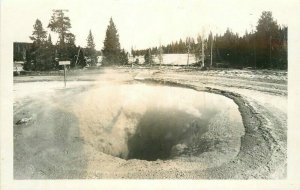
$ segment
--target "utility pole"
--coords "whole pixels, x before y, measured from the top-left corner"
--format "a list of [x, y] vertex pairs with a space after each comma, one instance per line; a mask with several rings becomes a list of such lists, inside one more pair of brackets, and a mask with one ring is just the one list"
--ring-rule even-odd
[[211, 55], [210, 68], [212, 67], [213, 53], [213, 35], [211, 35]]
[[205, 67], [204, 66], [205, 55], [204, 54], [204, 37], [202, 37], [202, 42], [201, 40], [202, 44], [202, 63], [201, 68]]
[[66, 65], [62, 65], [64, 66], [64, 86], [66, 89]]
[[255, 71], [257, 69], [256, 60], [256, 35], [254, 32], [254, 57]]
[[204, 50], [205, 46], [204, 42], [205, 44], [205, 39], [204, 41], [205, 37], [205, 30], [206, 29], [202, 28], [201, 43], [202, 41], [202, 61], [201, 68], [202, 68], [206, 65], [204, 64], [205, 60], [205, 55]]
[[133, 55], [133, 47], [131, 47], [131, 56], [133, 59], [130, 61], [132, 61], [131, 64], [131, 69], [132, 71], [133, 65], [134, 58]]
[[158, 54], [159, 52], [158, 59], [159, 57], [159, 62], [160, 64], [159, 69], [161, 69], [161, 65], [163, 61], [163, 50], [161, 45], [161, 41], [160, 44], [160, 46], [158, 52], [159, 50]]
[[271, 63], [272, 65], [271, 60], [271, 43], [272, 37], [270, 34], [269, 43], [269, 63], [270, 67], [272, 66]]
[[150, 47], [148, 51], [149, 55], [149, 57], [148, 60], [149, 58], [150, 70], [152, 68], [152, 64], [151, 55], [151, 49]]
[[188, 37], [186, 41], [187, 43], [187, 51], [188, 55], [187, 62], [187, 66], [189, 66], [189, 60], [190, 46], [190, 38]]

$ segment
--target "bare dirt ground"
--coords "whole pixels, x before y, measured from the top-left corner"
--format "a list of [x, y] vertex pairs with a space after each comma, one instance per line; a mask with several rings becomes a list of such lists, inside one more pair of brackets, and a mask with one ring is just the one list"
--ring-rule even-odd
[[[155, 179], [159, 178], [206, 179], [281, 179], [286, 177], [287, 149], [287, 73], [279, 71], [251, 71], [229, 70], [196, 71], [189, 69], [165, 67], [161, 69], [155, 68], [150, 69], [136, 68], [132, 70], [127, 68], [102, 69], [97, 71], [81, 71], [71, 72], [68, 78], [68, 88], [63, 89], [62, 76], [23, 76], [14, 78], [14, 179], [60, 179], [121, 178], [130, 178]], [[230, 138], [225, 143], [209, 145], [213, 148], [197, 156], [189, 157], [175, 157], [171, 159], [150, 161], [134, 159], [127, 160], [122, 158], [119, 150], [126, 150], [124, 134], [132, 133], [130, 126], [124, 130], [124, 121], [127, 126], [134, 125], [137, 120], [125, 120], [126, 113], [137, 114], [131, 118], [138, 118], [138, 111], [124, 112], [114, 124], [117, 127], [109, 131], [111, 135], [104, 136], [102, 132], [109, 129], [95, 129], [95, 125], [106, 121], [107, 116], [98, 111], [106, 109], [110, 113], [109, 120], [119, 111], [112, 106], [105, 107], [106, 103], [98, 98], [101, 91], [97, 90], [97, 86], [105, 86], [107, 81], [117, 84], [146, 83], [154, 83], [195, 89], [225, 96], [231, 99], [236, 103], [241, 114], [244, 127], [244, 133], [237, 133], [237, 128], [231, 128]], [[221, 138], [227, 131], [216, 130], [215, 133], [206, 134], [207, 138]], [[217, 120], [220, 126], [227, 122], [222, 115]], [[114, 101], [118, 103], [121, 97], [112, 94]], [[137, 104], [134, 110], [143, 110]], [[106, 88], [111, 90], [110, 85]]]

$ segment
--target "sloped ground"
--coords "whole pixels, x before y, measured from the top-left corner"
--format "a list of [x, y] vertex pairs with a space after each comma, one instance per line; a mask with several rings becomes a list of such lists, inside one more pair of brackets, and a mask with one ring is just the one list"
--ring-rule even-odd
[[209, 176], [215, 178], [228, 178], [229, 176], [235, 178], [282, 178], [286, 177], [287, 129], [287, 95], [286, 72], [258, 71], [246, 71], [242, 72], [232, 71], [224, 71], [218, 72], [214, 71], [202, 72], [191, 72], [178, 75], [172, 72], [157, 73], [152, 77], [148, 77], [153, 81], [168, 82], [198, 89], [202, 89], [232, 97], [239, 106], [243, 117], [246, 133], [242, 140], [241, 150], [238, 156], [231, 162], [222, 166], [208, 170]]
[[[14, 179], [42, 179], [97, 178], [147, 178], [230, 179], [269, 178], [285, 178], [286, 174], [287, 85], [286, 73], [275, 71], [239, 71], [235, 70], [221, 71], [193, 71], [185, 69], [138, 69], [114, 68], [116, 69], [90, 73], [83, 72], [70, 77], [71, 80], [77, 80], [82, 82], [69, 82], [67, 90], [62, 88], [63, 82], [51, 82], [52, 86], [49, 90], [49, 84], [43, 81], [61, 80], [58, 76], [51, 78], [46, 76], [24, 77], [16, 77], [14, 88], [15, 92], [14, 105]], [[242, 135], [235, 140], [228, 141], [224, 144], [209, 145], [214, 149], [208, 149], [200, 155], [187, 157], [175, 156], [171, 159], [150, 161], [133, 159], [120, 159], [126, 157], [124, 151], [127, 147], [125, 142], [124, 135], [133, 132], [129, 125], [136, 125], [137, 119], [125, 120], [128, 115], [132, 118], [140, 117], [138, 112], [143, 112], [143, 104], [136, 104], [132, 111], [116, 109], [112, 106], [105, 107], [99, 96], [105, 101], [104, 93], [96, 89], [98, 85], [102, 87], [109, 81], [118, 84], [132, 83], [137, 80], [141, 82], [161, 83], [168, 85], [185, 87], [217, 94], [221, 94], [230, 98], [239, 106], [245, 128], [243, 133], [239, 133], [234, 126], [228, 131], [219, 131], [217, 127], [226, 124], [226, 115], [216, 115], [214, 125], [211, 125], [211, 132], [206, 134], [206, 139], [220, 138], [230, 130], [234, 133]], [[106, 128], [99, 130], [95, 127], [98, 123], [109, 122], [118, 114], [118, 119], [114, 121], [115, 129]], [[110, 93], [110, 98], [119, 103], [121, 96]], [[186, 147], [182, 144], [178, 144], [175, 148], [180, 151]], [[26, 87], [26, 81], [37, 81], [34, 86], [29, 82]], [[105, 110], [112, 115], [108, 117], [105, 115]], [[105, 131], [110, 131], [109, 135], [103, 135]], [[87, 79], [93, 82], [83, 82]], [[134, 99], [134, 94], [128, 96]], [[127, 126], [126, 130], [121, 126]]]

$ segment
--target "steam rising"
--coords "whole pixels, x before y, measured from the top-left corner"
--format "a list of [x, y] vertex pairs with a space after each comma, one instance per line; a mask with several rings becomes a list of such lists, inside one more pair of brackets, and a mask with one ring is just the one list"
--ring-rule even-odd
[[[79, 98], [80, 102], [78, 107], [73, 107], [81, 124], [81, 133], [84, 139], [100, 151], [115, 156], [127, 159], [135, 158], [148, 160], [167, 159], [185, 154], [196, 155], [203, 152], [199, 143], [203, 142], [202, 136], [210, 132], [210, 126], [214, 126], [214, 119], [221, 115], [224, 121], [214, 130], [223, 131], [238, 131], [233, 133], [230, 138], [239, 138], [243, 133], [242, 121], [236, 105], [230, 99], [217, 95], [204, 92], [199, 92], [189, 89], [161, 86], [153, 86], [142, 84], [135, 84], [131, 85], [125, 84], [99, 83], [98, 87], [81, 94]], [[236, 130], [230, 130], [230, 128], [240, 128]], [[181, 150], [176, 150], [179, 146]]]

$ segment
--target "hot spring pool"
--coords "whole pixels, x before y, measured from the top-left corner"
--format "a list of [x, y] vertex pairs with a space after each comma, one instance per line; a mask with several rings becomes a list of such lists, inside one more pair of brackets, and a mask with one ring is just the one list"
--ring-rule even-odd
[[80, 100], [75, 108], [77, 117], [81, 125], [80, 133], [87, 142], [101, 152], [124, 159], [136, 159], [152, 161], [158, 159], [162, 160], [194, 158], [198, 157], [205, 153], [216, 151], [226, 152], [229, 148], [239, 149], [240, 143], [240, 139], [244, 134], [244, 129], [241, 115], [236, 104], [229, 98], [219, 95], [206, 92], [201, 92], [190, 89], [166, 86], [139, 84], [102, 84], [90, 90], [82, 93], [79, 97]]

